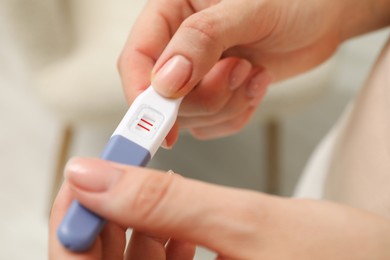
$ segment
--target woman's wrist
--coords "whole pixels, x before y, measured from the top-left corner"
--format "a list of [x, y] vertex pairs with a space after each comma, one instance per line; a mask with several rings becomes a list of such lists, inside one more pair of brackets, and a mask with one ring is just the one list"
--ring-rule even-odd
[[334, 1], [340, 1], [341, 5], [340, 20], [340, 25], [342, 25], [340, 28], [340, 39], [344, 41], [359, 35], [385, 27], [390, 25], [390, 0], [362, 0], [358, 1], [354, 0], [345, 0], [343, 1], [337, 0]]

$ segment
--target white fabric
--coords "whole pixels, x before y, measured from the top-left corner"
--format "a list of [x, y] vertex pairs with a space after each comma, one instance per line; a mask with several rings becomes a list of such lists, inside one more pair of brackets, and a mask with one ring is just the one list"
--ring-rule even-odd
[[352, 104], [349, 104], [342, 115], [338, 121], [320, 143], [314, 151], [304, 169], [293, 194], [293, 197], [300, 198], [322, 199], [324, 196], [324, 187], [328, 171], [329, 171], [332, 155], [341, 132], [342, 132], [351, 113]]
[[313, 155], [297, 188], [295, 197], [322, 198], [344, 204], [374, 212], [383, 216], [390, 218], [390, 121], [389, 113], [390, 109], [390, 76], [389, 72], [390, 64], [390, 41], [383, 49], [363, 87], [355, 99], [353, 104]]

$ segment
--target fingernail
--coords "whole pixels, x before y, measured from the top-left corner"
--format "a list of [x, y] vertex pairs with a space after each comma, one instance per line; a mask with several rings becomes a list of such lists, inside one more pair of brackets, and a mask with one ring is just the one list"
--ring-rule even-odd
[[108, 190], [110, 186], [114, 184], [121, 175], [122, 171], [114, 167], [112, 163], [100, 160], [76, 158], [70, 160], [67, 164], [65, 168], [65, 176], [72, 186], [73, 185], [80, 189], [93, 192], [102, 192]]
[[159, 92], [167, 96], [171, 96], [171, 95], [176, 93], [186, 84], [190, 77], [192, 72], [192, 65], [190, 61], [183, 56], [179, 55], [176, 55], [166, 62], [161, 69], [157, 71], [157, 72], [152, 79], [152, 85], [159, 90]]
[[170, 171], [167, 171], [167, 174], [171, 176], [174, 175], [176, 176], [174, 177], [178, 177], [183, 178], [183, 176], [182, 175], [177, 173], [172, 170], [168, 170]]
[[165, 138], [161, 145], [161, 147], [168, 150], [172, 149], [172, 146], [168, 146], [168, 143], [166, 139]]
[[241, 59], [243, 60], [239, 60], [233, 69], [231, 73], [230, 78], [229, 86], [231, 90], [235, 90], [236, 89], [243, 83], [245, 79], [248, 75], [250, 71], [252, 66], [251, 65], [247, 60]]
[[272, 81], [271, 76], [267, 73], [263, 71], [258, 73], [250, 80], [248, 87], [247, 85], [247, 96], [251, 98], [254, 98], [259, 96], [263, 94], [266, 88], [270, 83]]

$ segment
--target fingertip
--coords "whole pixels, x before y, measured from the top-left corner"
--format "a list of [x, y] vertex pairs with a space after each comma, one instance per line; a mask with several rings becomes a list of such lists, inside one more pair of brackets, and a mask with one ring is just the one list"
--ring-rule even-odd
[[178, 97], [185, 87], [191, 77], [193, 68], [192, 63], [189, 59], [182, 55], [175, 55], [169, 59], [163, 64], [161, 68], [153, 69], [151, 81], [154, 88], [162, 95], [169, 98], [174, 98]]
[[167, 149], [172, 149], [172, 148], [177, 141], [178, 140], [179, 132], [179, 126], [177, 121], [176, 121], [172, 128], [166, 137], [164, 141], [161, 145], [162, 148]]
[[[48, 252], [49, 258], [52, 259], [80, 259], [85, 258], [91, 255], [93, 253], [87, 252], [88, 256], [84, 256], [78, 255], [68, 250], [62, 245], [57, 237], [57, 230], [60, 224], [70, 205], [74, 199], [72, 193], [68, 184], [64, 182], [53, 204], [50, 215], [49, 224]], [[96, 250], [92, 251], [96, 253]]]
[[59, 191], [57, 195], [51, 208], [50, 215], [50, 225], [54, 225], [56, 226], [59, 224], [60, 220], [65, 214], [70, 205], [73, 200], [73, 196], [70, 194], [72, 194], [68, 184], [64, 182]]
[[249, 74], [252, 68], [251, 64], [248, 60], [244, 59], [239, 59], [232, 70], [230, 76], [229, 82], [229, 86], [231, 90], [235, 90], [236, 89], [242, 84]]
[[137, 50], [130, 50], [128, 51], [124, 51], [118, 61], [118, 68], [123, 89], [127, 103], [131, 104], [137, 96], [150, 86], [150, 74], [155, 62], [155, 60], [149, 55], [141, 52]]
[[269, 72], [269, 71], [265, 70], [261, 70], [253, 75], [249, 81], [249, 82], [246, 87], [246, 92], [248, 97], [252, 99], [249, 105], [252, 107], [257, 107], [259, 104], [263, 99], [267, 92], [268, 88], [272, 82], [273, 78]]

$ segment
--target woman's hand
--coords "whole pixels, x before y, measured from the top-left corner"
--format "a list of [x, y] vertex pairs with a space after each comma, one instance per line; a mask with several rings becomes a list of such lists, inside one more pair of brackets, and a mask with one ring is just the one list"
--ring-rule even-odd
[[[327, 202], [307, 200], [284, 199], [255, 192], [217, 186], [187, 179], [175, 174], [171, 175], [148, 169], [125, 166], [95, 159], [78, 159], [71, 160], [66, 169], [66, 181], [54, 205], [50, 222], [50, 259], [123, 259], [126, 244], [125, 231], [129, 226], [135, 229], [124, 259], [192, 259], [195, 245], [201, 245], [217, 253], [221, 259], [390, 259], [390, 225], [388, 220], [367, 212]], [[70, 203], [73, 198], [77, 198], [83, 205], [107, 219], [108, 223], [91, 250], [80, 254], [71, 253], [60, 245], [56, 236], [56, 230]]]
[[[179, 112], [178, 121], [181, 127], [187, 128], [196, 138], [207, 139], [228, 135], [239, 131], [247, 122], [262, 98], [271, 80], [281, 80], [307, 70], [321, 63], [333, 54], [340, 42], [340, 25], [341, 1], [316, 0], [312, 1], [299, 0], [295, 1], [277, 0], [205, 0], [201, 1], [187, 0], [150, 0], [138, 19], [126, 44], [118, 63], [127, 99], [131, 103], [137, 95], [151, 83], [163, 96], [172, 97], [186, 96]], [[167, 138], [167, 146], [172, 146], [177, 137], [178, 125], [176, 125]]]

